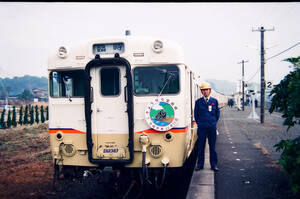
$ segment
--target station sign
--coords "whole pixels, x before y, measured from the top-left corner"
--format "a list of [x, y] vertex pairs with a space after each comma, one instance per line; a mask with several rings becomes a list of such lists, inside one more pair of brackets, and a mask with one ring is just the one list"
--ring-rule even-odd
[[271, 81], [267, 81], [266, 84], [266, 89], [270, 90], [273, 89], [273, 82]]

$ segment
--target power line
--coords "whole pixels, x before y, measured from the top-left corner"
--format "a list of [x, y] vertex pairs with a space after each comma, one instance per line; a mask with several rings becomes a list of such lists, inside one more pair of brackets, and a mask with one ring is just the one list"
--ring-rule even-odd
[[285, 50], [271, 57], [266, 59], [266, 61], [278, 56], [279, 55], [295, 47], [300, 44], [300, 42], [297, 43]]
[[[295, 47], [300, 44], [300, 42], [297, 43], [283, 51], [271, 57], [266, 59], [266, 61], [276, 57], [277, 56], [278, 56], [283, 53]], [[259, 68], [258, 68], [254, 75], [249, 79], [246, 81], [249, 82], [250, 81], [255, 77], [259, 70]]]
[[252, 80], [256, 75], [258, 72], [260, 68], [258, 68], [254, 75], [248, 80], [246, 81], [248, 82]]

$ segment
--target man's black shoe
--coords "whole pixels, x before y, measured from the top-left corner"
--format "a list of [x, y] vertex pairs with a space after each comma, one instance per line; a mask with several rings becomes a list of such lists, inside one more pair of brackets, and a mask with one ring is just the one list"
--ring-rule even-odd
[[219, 169], [216, 165], [215, 167], [211, 167], [211, 169], [217, 172], [218, 170], [219, 172]]
[[195, 171], [198, 171], [203, 169], [203, 166], [197, 166], [195, 169]]

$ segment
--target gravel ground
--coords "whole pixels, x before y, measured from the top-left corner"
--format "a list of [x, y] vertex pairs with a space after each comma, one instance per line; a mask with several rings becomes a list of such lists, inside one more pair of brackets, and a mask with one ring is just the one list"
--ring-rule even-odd
[[[265, 121], [262, 125], [260, 122], [260, 119], [249, 119], [248, 116], [250, 115], [251, 111], [250, 107], [245, 107], [245, 111], [238, 111], [237, 109], [233, 108], [226, 107], [224, 113], [224, 120], [235, 120], [236, 123], [240, 128], [243, 134], [258, 148], [262, 148], [263, 152], [269, 155], [272, 160], [279, 160], [282, 151], [276, 152], [274, 145], [281, 141], [283, 139], [293, 139], [300, 136], [300, 125], [295, 125], [297, 126], [291, 127], [287, 132], [287, 126], [283, 126], [284, 119], [282, 118], [280, 113], [274, 112], [271, 115], [267, 109], [265, 112]], [[225, 114], [234, 114], [234, 117], [227, 118]], [[257, 115], [260, 116], [260, 108], [257, 108], [256, 111]]]

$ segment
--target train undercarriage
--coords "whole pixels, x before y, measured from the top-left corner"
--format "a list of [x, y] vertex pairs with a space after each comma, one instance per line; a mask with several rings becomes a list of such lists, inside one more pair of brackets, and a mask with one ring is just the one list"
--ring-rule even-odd
[[170, 168], [166, 167], [162, 168], [148, 168], [147, 166], [140, 168], [129, 168], [121, 166], [109, 166], [89, 167], [60, 165], [54, 164], [53, 189], [59, 194], [59, 198], [67, 199], [70, 198], [87, 198], [91, 199], [95, 198], [116, 199], [125, 199], [152, 198], [155, 196], [157, 198], [169, 198], [170, 193], [169, 189], [173, 188], [167, 185], [176, 184], [189, 183], [188, 174], [192, 175], [196, 160], [196, 149], [194, 149], [190, 156], [186, 161], [182, 167], [176, 168]]

